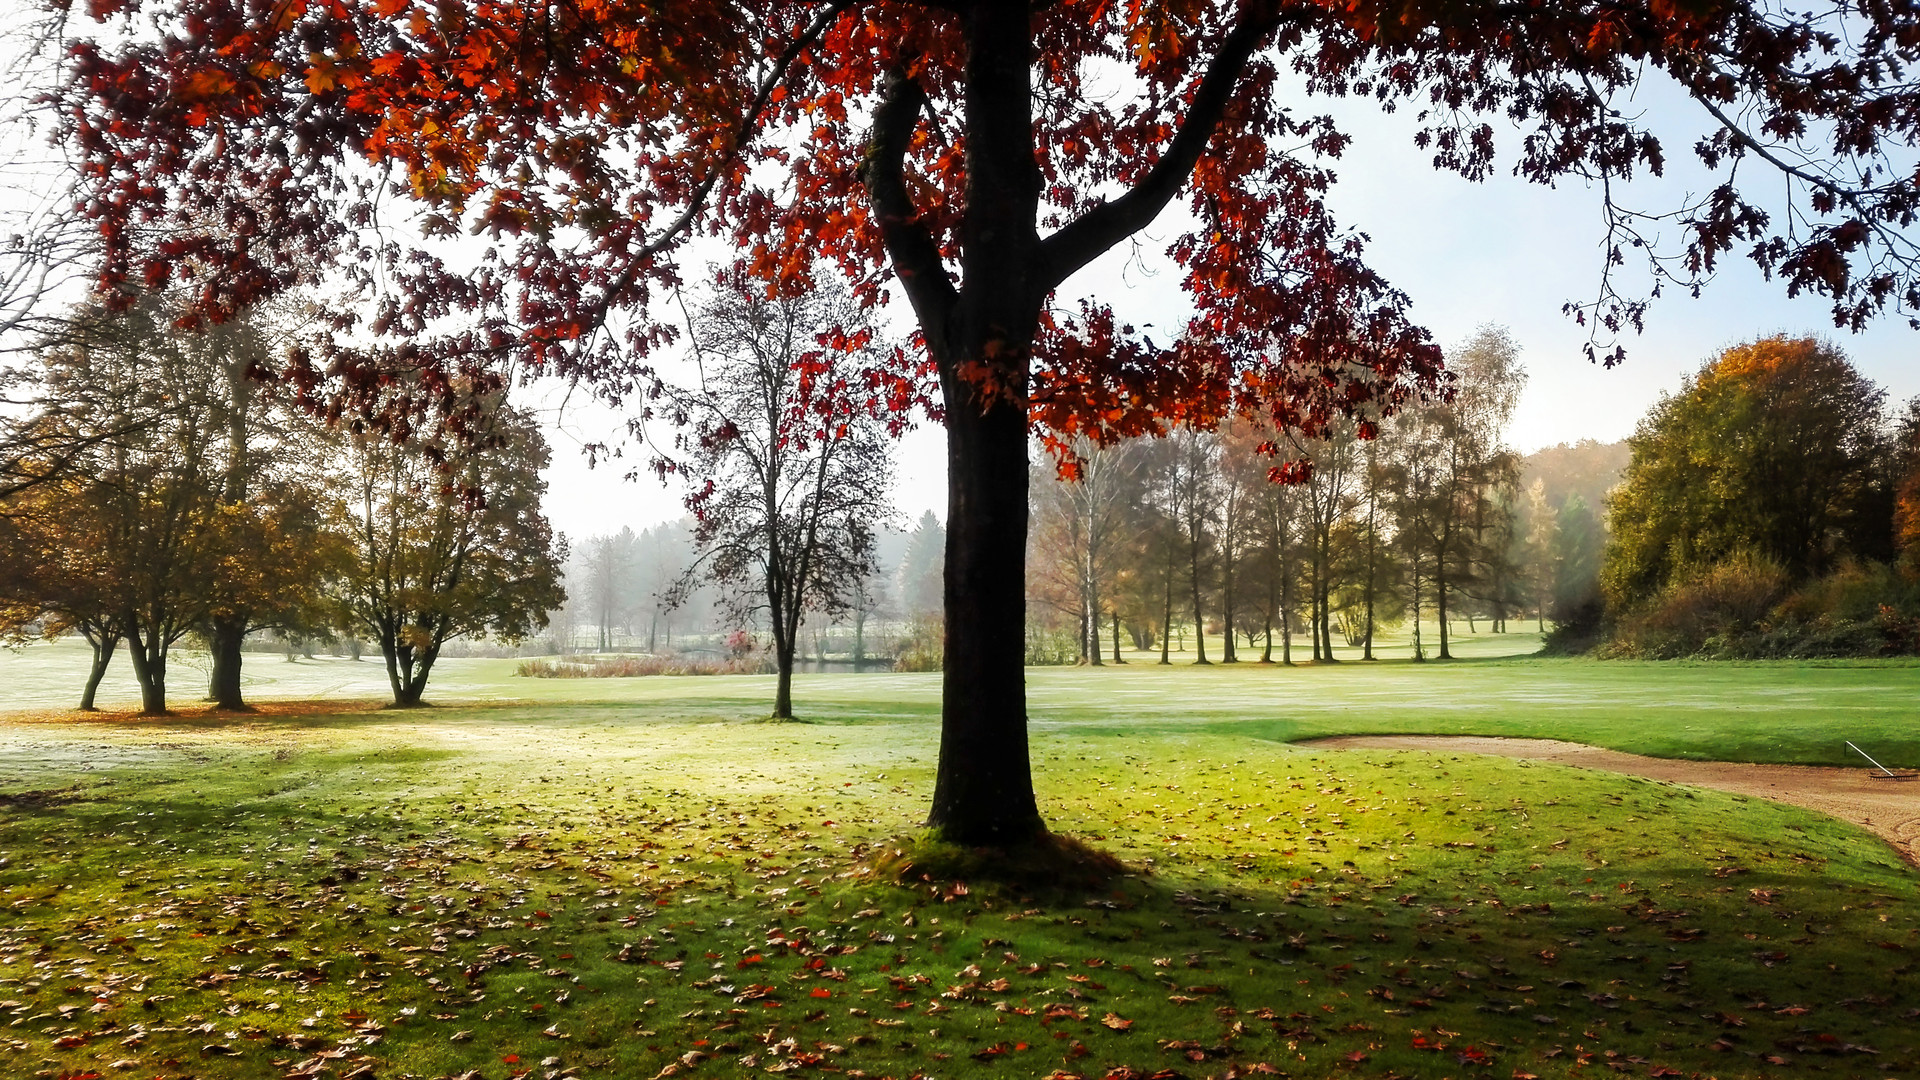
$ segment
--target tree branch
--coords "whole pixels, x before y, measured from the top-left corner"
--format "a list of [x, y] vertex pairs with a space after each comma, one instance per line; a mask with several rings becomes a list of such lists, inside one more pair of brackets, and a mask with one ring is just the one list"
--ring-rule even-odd
[[1097, 205], [1044, 240], [1040, 245], [1041, 279], [1050, 291], [1118, 242], [1147, 226], [1184, 186], [1231, 101], [1234, 86], [1259, 45], [1281, 19], [1265, 4], [1250, 5], [1227, 35], [1198, 86], [1183, 125], [1168, 145], [1164, 155], [1133, 188], [1114, 200]]
[[881, 99], [874, 111], [874, 121], [861, 171], [889, 257], [922, 327], [930, 340], [943, 336], [947, 316], [959, 299], [931, 232], [920, 223], [905, 182], [903, 164], [918, 117], [927, 100], [924, 89], [897, 68], [886, 75]]

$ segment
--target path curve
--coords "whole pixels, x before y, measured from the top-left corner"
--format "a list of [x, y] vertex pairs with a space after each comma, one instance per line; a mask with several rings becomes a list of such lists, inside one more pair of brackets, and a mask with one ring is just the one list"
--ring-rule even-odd
[[1649, 757], [1560, 740], [1478, 736], [1398, 735], [1394, 736], [1339, 736], [1295, 743], [1303, 747], [1346, 749], [1392, 749], [1478, 753], [1601, 770], [1720, 790], [1805, 807], [1859, 825], [1881, 836], [1909, 863], [1920, 867], [1920, 780], [1872, 780], [1869, 769], [1680, 760]]

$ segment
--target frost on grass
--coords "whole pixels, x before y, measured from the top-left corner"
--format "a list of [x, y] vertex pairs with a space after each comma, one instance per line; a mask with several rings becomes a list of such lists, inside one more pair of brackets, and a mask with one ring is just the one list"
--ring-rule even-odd
[[860, 1076], [1576, 1076], [1603, 1066], [1635, 1076], [1901, 1073], [1915, 1068], [1914, 883], [1871, 839], [1809, 815], [1672, 787], [1506, 763], [1301, 753], [1222, 739], [1167, 746], [1048, 738], [1039, 743], [1056, 826], [1139, 872], [1061, 887], [967, 877], [965, 860], [876, 882], [920, 806], [923, 764], [871, 765], [898, 732], [725, 726], [646, 738], [601, 726], [551, 727], [481, 713], [436, 715], [412, 748], [353, 753], [322, 739], [231, 747], [221, 731], [174, 735], [170, 765], [18, 776], [0, 810], [0, 1071], [9, 1076], [263, 1077]]

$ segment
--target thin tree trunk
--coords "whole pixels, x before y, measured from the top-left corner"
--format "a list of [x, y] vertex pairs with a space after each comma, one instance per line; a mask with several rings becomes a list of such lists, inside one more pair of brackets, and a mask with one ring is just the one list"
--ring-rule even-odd
[[1204, 630], [1198, 553], [1199, 547], [1198, 537], [1193, 537], [1192, 542], [1192, 553], [1190, 557], [1190, 582], [1196, 639], [1196, 665], [1207, 665], [1211, 663], [1207, 658], [1204, 641]]
[[89, 629], [83, 631], [92, 648], [92, 660], [78, 708], [83, 711], [96, 711], [96, 699], [97, 691], [120, 640], [120, 633], [109, 631], [95, 632]]
[[1234, 583], [1232, 551], [1223, 531], [1223, 576], [1222, 580], [1223, 622], [1223, 640], [1222, 663], [1237, 663], [1234, 635], [1233, 613], [1234, 607]]
[[1113, 654], [1113, 663], [1117, 665], [1128, 663], [1121, 657], [1121, 628], [1118, 614], [1116, 610], [1111, 613], [1111, 623]]
[[1416, 548], [1412, 561], [1412, 573], [1413, 645], [1413, 660], [1418, 661], [1425, 661], [1421, 624], [1422, 594], [1418, 554]]
[[1172, 601], [1174, 570], [1173, 546], [1169, 543], [1167, 561], [1165, 569], [1163, 605], [1163, 622], [1159, 665], [1170, 665], [1170, 654], [1172, 631]]
[[1374, 661], [1373, 640], [1375, 625], [1375, 601], [1377, 569], [1376, 497], [1374, 489], [1374, 472], [1371, 466], [1371, 448], [1369, 452], [1367, 530], [1368, 534], [1365, 589], [1364, 593], [1365, 617], [1363, 660]]

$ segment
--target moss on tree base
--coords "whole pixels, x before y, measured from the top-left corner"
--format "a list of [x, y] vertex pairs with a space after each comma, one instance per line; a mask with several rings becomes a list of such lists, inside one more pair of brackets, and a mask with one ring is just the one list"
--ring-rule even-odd
[[1145, 872], [1074, 837], [1045, 831], [1029, 840], [1006, 846], [966, 846], [945, 840], [937, 828], [877, 846], [863, 861], [878, 880], [908, 885], [937, 884], [994, 883], [1036, 892], [1068, 892], [1106, 889], [1120, 878]]

